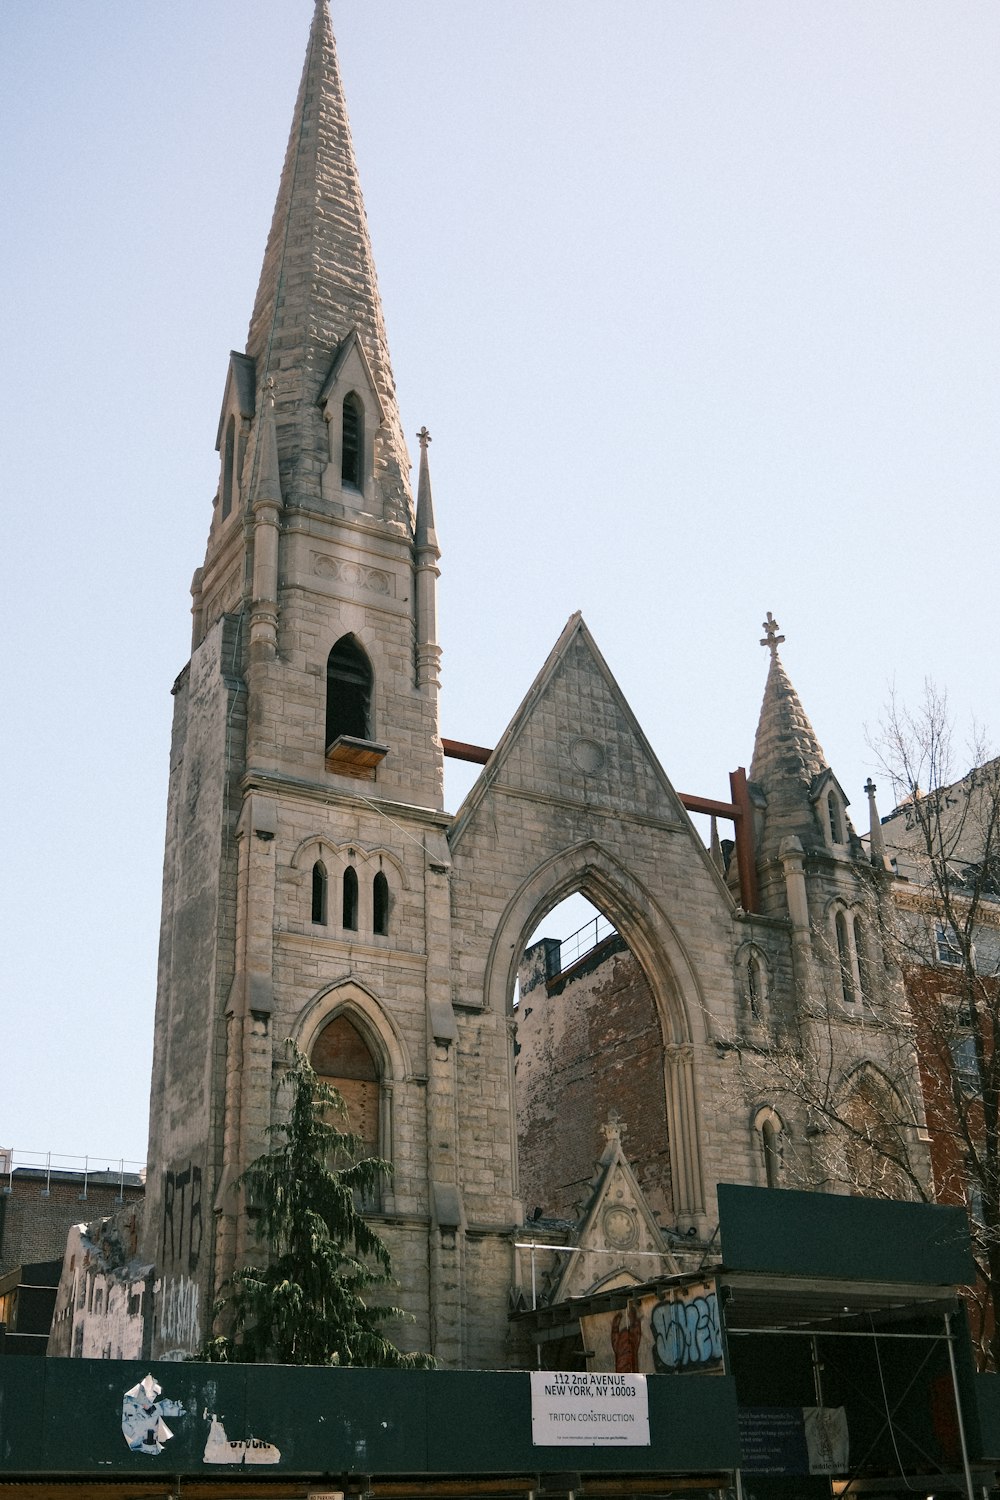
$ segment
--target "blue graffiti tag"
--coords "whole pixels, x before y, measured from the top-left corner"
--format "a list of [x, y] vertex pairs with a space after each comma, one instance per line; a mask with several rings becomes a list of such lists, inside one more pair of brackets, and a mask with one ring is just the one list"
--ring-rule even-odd
[[713, 1292], [687, 1301], [666, 1301], [656, 1304], [651, 1315], [654, 1363], [658, 1372], [673, 1372], [692, 1367], [706, 1368], [722, 1362], [722, 1347], [717, 1295]]

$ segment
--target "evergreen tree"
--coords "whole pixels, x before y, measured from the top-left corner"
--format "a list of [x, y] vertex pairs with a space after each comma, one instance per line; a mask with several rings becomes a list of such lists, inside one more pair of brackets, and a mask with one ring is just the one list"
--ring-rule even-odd
[[229, 1333], [206, 1340], [196, 1357], [204, 1360], [377, 1367], [426, 1368], [434, 1365], [430, 1355], [401, 1353], [380, 1331], [386, 1322], [408, 1317], [400, 1308], [368, 1303], [368, 1290], [391, 1283], [390, 1253], [380, 1236], [364, 1221], [355, 1204], [373, 1196], [392, 1169], [382, 1158], [360, 1157], [361, 1139], [330, 1122], [346, 1113], [340, 1093], [320, 1081], [306, 1057], [288, 1041], [289, 1065], [281, 1086], [291, 1094], [288, 1121], [269, 1128], [276, 1148], [253, 1161], [234, 1186], [243, 1193], [263, 1251], [263, 1264], [245, 1266], [234, 1273], [214, 1311], [228, 1324]]

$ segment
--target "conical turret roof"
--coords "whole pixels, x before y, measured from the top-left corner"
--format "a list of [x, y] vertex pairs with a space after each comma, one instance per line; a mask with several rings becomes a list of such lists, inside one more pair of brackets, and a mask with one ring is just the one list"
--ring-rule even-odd
[[384, 414], [375, 454], [377, 476], [387, 500], [387, 515], [409, 511], [406, 480], [409, 462], [400, 422], [379, 291], [342, 84], [326, 0], [317, 0], [292, 125], [248, 336], [247, 353], [256, 363], [258, 389], [268, 374], [274, 376], [277, 429], [284, 493], [292, 503], [306, 502], [318, 495], [328, 447], [319, 397], [339, 349], [355, 331], [368, 361]]
[[810, 794], [816, 778], [828, 767], [828, 762], [809, 719], [781, 661], [778, 650], [777, 626], [769, 612], [764, 628], [767, 633], [763, 642], [771, 648], [771, 659], [756, 736], [749, 780], [763, 790], [767, 800], [761, 854], [765, 857], [774, 853], [783, 836], [795, 834], [808, 844], [814, 841], [816, 825]]

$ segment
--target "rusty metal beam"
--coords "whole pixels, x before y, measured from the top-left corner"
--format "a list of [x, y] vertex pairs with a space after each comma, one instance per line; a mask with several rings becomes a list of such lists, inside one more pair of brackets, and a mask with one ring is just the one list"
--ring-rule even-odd
[[444, 756], [473, 763], [485, 765], [493, 753], [492, 749], [463, 742], [442, 738], [442, 747]]
[[724, 817], [733, 820], [738, 819], [741, 815], [741, 809], [734, 803], [729, 803], [682, 793], [678, 793], [678, 798], [687, 811]]

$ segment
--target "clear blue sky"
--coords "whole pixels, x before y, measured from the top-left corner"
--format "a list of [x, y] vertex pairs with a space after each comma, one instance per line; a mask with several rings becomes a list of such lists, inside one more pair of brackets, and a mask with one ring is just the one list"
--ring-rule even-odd
[[[728, 770], [749, 760], [766, 669], [759, 624], [772, 608], [788, 638], [782, 656], [862, 825], [867, 742], [891, 684], [913, 701], [926, 674], [948, 687], [956, 714], [996, 726], [998, 407], [1000, 403], [1000, 6], [918, 0], [703, 0], [495, 0], [334, 0], [333, 11], [407, 432], [428, 424], [442, 561], [443, 733], [494, 743], [569, 614], [580, 607], [677, 789], [724, 798]], [[312, 0], [7, 0], [0, 10], [1, 471], [5, 495], [3, 772], [6, 790], [0, 1146], [141, 1158], [144, 1154], [172, 681], [189, 652], [189, 580], [202, 555], [218, 470], [214, 442], [229, 349], [243, 346], [305, 46]]]

